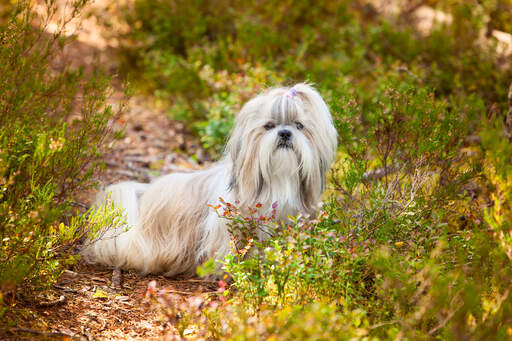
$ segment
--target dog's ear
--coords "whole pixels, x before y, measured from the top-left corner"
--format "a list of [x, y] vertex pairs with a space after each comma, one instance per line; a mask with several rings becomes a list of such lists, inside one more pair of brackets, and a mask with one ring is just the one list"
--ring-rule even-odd
[[311, 131], [310, 137], [313, 146], [315, 146], [315, 169], [312, 174], [304, 179], [301, 184], [301, 200], [304, 207], [311, 209], [316, 203], [312, 201], [316, 200], [314, 193], [322, 193], [325, 188], [326, 180], [326, 172], [328, 171], [333, 160], [337, 149], [337, 135], [329, 109], [327, 105], [318, 92], [311, 86], [305, 83], [300, 83], [293, 86], [302, 102], [304, 107], [305, 114], [311, 118], [311, 122], [315, 127]]
[[252, 99], [244, 105], [235, 120], [235, 124], [230, 137], [226, 145], [224, 156], [232, 166], [230, 171], [229, 190], [233, 190], [242, 204], [253, 204], [251, 201], [257, 200], [258, 196], [261, 192], [264, 184], [257, 160], [258, 148], [258, 134], [254, 128], [254, 121], [258, 116], [264, 101], [264, 93]]
[[324, 152], [324, 156], [322, 159], [329, 165], [331, 163], [337, 148], [337, 133], [334, 127], [333, 120], [327, 105], [317, 90], [312, 87], [312, 86], [305, 83], [298, 83], [293, 87], [304, 104], [304, 109], [307, 113], [307, 115], [311, 116], [313, 122], [316, 123], [317, 131], [321, 133], [321, 138], [314, 142], [320, 143], [315, 145], [322, 147], [320, 149]]

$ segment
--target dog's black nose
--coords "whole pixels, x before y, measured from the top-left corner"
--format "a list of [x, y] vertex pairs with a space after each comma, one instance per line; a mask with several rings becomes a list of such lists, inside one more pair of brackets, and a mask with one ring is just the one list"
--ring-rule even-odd
[[290, 139], [292, 135], [292, 132], [289, 130], [285, 129], [278, 131], [278, 135], [282, 140], [286, 140], [285, 141]]

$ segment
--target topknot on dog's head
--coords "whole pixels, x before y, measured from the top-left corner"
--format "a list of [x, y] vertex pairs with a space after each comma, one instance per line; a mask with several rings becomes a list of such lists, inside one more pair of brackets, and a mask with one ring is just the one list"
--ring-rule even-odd
[[[304, 113], [308, 119], [318, 123], [325, 127], [332, 126], [332, 119], [328, 107], [316, 89], [312, 86], [306, 83], [298, 83], [291, 87], [286, 87], [270, 88], [247, 102], [236, 117], [236, 122], [235, 129], [240, 126], [246, 126], [250, 121], [267, 119], [271, 116], [275, 116], [280, 115], [284, 121], [291, 117]], [[331, 139], [336, 137], [336, 133], [333, 128], [329, 133]]]

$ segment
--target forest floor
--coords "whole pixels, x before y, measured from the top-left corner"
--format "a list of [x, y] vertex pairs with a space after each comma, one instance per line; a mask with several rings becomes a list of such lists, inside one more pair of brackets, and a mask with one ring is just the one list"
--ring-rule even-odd
[[[171, 279], [160, 276], [140, 276], [133, 272], [123, 273], [121, 286], [112, 275], [113, 271], [107, 269], [83, 264], [79, 264], [72, 271], [66, 270], [52, 290], [37, 298], [36, 302], [30, 301], [18, 305], [18, 325], [11, 329], [5, 339], [26, 340], [147, 340], [161, 339], [170, 340], [181, 339], [176, 330], [161, 319], [160, 312], [154, 309], [144, 297], [150, 281], [156, 281], [158, 288], [165, 288], [167, 293], [180, 296], [185, 300], [195, 297], [202, 301], [216, 291], [218, 285], [214, 282], [195, 279]], [[194, 337], [194, 329], [184, 331], [185, 337]]]
[[[21, 301], [16, 308], [19, 315], [17, 326], [9, 331], [8, 335], [0, 336], [0, 339], [89, 340], [136, 339], [180, 339], [175, 329], [160, 321], [160, 312], [156, 311], [145, 301], [144, 296], [150, 282], [155, 280], [158, 287], [165, 287], [168, 292], [188, 298], [192, 296], [205, 297], [216, 291], [218, 283], [196, 279], [166, 278], [162, 276], [140, 276], [134, 272], [122, 272], [122, 280], [113, 277], [113, 271], [102, 267], [96, 267], [80, 262], [64, 274], [49, 292], [33, 301]], [[113, 143], [111, 150], [105, 156], [106, 169], [98, 173], [98, 182], [103, 185], [125, 180], [147, 182], [160, 175], [177, 171], [184, 172], [202, 168], [207, 162], [197, 140], [190, 134], [185, 124], [171, 120], [165, 111], [150, 105], [152, 101], [138, 95], [126, 100], [120, 82], [115, 80], [113, 93], [108, 102], [115, 108], [124, 102], [125, 108], [112, 124], [113, 129], [125, 131], [123, 137]], [[77, 39], [66, 48], [62, 63], [69, 62], [73, 65], [88, 68], [94, 60], [102, 64], [113, 76], [118, 67], [114, 49], [102, 36], [102, 28], [94, 16], [85, 16], [75, 33]], [[88, 207], [94, 199], [95, 189], [78, 198], [79, 206]], [[101, 14], [108, 1], [97, 0], [91, 10]], [[185, 335], [193, 336], [193, 331], [185, 331]]]

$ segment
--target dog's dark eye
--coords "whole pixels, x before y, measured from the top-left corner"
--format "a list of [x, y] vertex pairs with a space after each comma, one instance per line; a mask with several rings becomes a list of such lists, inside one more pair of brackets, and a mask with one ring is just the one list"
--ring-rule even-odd
[[304, 128], [303, 124], [299, 122], [295, 122], [296, 126], [297, 129], [300, 130]]
[[276, 125], [272, 122], [267, 122], [264, 126], [264, 127], [266, 130], [270, 130], [274, 128], [275, 126]]

